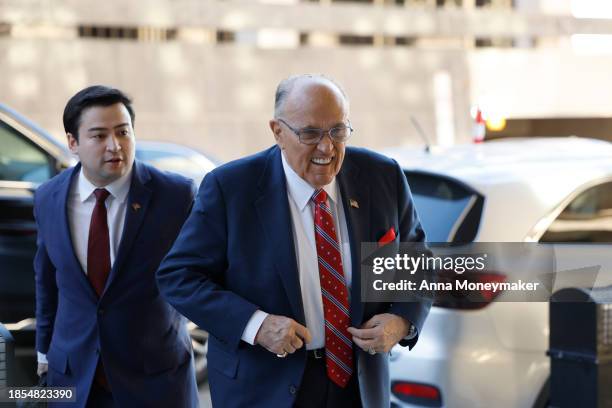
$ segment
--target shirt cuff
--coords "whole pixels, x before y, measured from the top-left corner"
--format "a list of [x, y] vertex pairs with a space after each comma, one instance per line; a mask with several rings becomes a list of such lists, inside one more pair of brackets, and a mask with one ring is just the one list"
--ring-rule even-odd
[[415, 338], [416, 337], [418, 333], [416, 327], [412, 324], [410, 324], [409, 331], [407, 335], [402, 339], [405, 340], [411, 340]]
[[256, 310], [251, 317], [246, 326], [243, 332], [241, 339], [246, 342], [252, 345], [255, 345], [255, 338], [264, 320], [269, 314], [260, 310]]
[[47, 357], [46, 359], [46, 354], [40, 353], [42, 352], [37, 352], [37, 362], [41, 364], [48, 364]]

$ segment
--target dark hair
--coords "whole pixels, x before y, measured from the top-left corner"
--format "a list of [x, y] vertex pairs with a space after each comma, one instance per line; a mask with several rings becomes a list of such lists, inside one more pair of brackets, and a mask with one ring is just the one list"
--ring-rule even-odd
[[120, 90], [100, 85], [95, 85], [86, 88], [80, 91], [71, 98], [66, 104], [63, 115], [63, 124], [66, 133], [71, 133], [77, 141], [79, 140], [78, 129], [80, 125], [82, 113], [85, 109], [94, 106], [110, 106], [118, 103], [122, 103], [128, 111], [131, 118], [132, 126], [134, 126], [135, 118], [135, 114], [131, 105], [132, 101], [129, 97]]

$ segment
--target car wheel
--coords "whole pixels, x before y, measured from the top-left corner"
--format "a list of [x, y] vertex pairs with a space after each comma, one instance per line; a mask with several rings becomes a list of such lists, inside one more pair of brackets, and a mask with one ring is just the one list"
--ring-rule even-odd
[[208, 374], [207, 363], [208, 333], [200, 328], [192, 322], [188, 322], [188, 329], [190, 334], [194, 356], [196, 378], [198, 385], [203, 383], [207, 380]]

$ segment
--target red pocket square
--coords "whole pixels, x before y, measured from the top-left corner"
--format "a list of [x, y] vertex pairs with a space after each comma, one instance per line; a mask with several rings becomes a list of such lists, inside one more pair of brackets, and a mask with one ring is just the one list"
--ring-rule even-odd
[[381, 247], [393, 241], [396, 237], [396, 235], [394, 227], [392, 227], [379, 239], [378, 243], [379, 247]]

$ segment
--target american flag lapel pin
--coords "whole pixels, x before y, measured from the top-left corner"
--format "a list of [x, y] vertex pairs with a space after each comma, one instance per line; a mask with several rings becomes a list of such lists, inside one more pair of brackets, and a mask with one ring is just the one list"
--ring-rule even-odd
[[134, 211], [138, 211], [141, 207], [142, 206], [138, 203], [132, 203], [132, 205], [131, 205]]
[[359, 208], [359, 206], [358, 202], [354, 199], [349, 199], [350, 206], [354, 208]]

